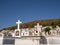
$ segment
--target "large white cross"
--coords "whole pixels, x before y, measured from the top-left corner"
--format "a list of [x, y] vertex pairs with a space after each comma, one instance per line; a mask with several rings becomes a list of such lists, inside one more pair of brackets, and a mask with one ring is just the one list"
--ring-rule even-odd
[[15, 23], [18, 25], [17, 27], [18, 31], [21, 23], [22, 23], [19, 19], [18, 22]]

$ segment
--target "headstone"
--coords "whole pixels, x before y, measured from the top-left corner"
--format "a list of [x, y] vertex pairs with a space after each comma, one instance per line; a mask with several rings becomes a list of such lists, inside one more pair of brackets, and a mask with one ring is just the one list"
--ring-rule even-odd
[[59, 32], [60, 28], [59, 26], [56, 26], [56, 31], [58, 36], [59, 36]]
[[56, 26], [56, 30], [59, 30], [60, 28], [59, 26]]
[[21, 32], [20, 28], [19, 28], [21, 23], [22, 23], [19, 19], [17, 23], [16, 21], [17, 27], [17, 29], [15, 31], [15, 37], [20, 37], [21, 39]]
[[36, 30], [36, 34], [37, 32], [39, 37], [42, 29], [42, 25], [38, 25], [40, 24], [38, 22], [36, 27], [35, 25]]
[[36, 27], [35, 25], [35, 28], [41, 32], [42, 26], [41, 24], [40, 26], [38, 22]]

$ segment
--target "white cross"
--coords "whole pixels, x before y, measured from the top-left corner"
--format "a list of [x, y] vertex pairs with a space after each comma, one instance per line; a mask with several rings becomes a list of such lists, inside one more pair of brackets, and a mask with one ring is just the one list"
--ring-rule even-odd
[[18, 31], [21, 23], [22, 23], [19, 19], [18, 22], [15, 23], [18, 25], [17, 27]]
[[39, 23], [36, 24], [38, 25], [34, 27], [38, 29], [36, 30], [40, 30], [41, 32], [42, 28], [42, 25], [39, 25]]
[[35, 25], [35, 27], [39, 28], [40, 26], [38, 22], [36, 27]]

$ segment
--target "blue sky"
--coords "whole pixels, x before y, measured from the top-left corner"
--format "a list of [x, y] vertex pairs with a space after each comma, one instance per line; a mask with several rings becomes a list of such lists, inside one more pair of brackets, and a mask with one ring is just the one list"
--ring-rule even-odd
[[16, 25], [15, 23], [18, 19], [22, 21], [24, 23], [36, 20], [40, 20], [49, 19], [53, 19], [60, 18], [60, 0], [0, 0], [0, 29], [7, 27], [13, 26]]

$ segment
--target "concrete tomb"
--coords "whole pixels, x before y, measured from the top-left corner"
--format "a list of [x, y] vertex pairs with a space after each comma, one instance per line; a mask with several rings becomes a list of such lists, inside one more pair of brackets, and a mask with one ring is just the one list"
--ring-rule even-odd
[[15, 36], [13, 37], [20, 37], [21, 39], [21, 35], [20, 24], [22, 23], [19, 19], [17, 23], [16, 21], [17, 27], [17, 28], [14, 33]]

